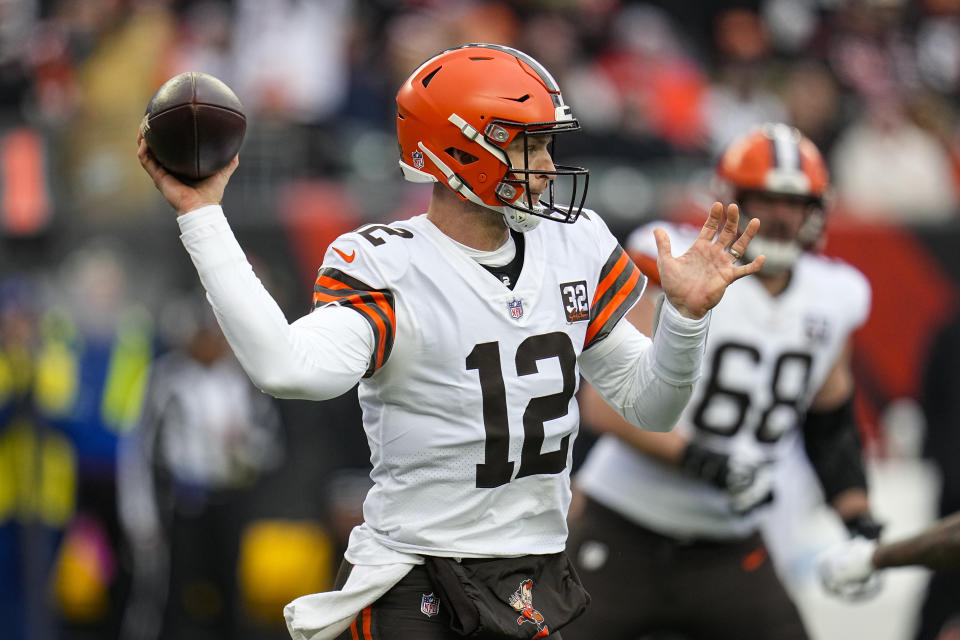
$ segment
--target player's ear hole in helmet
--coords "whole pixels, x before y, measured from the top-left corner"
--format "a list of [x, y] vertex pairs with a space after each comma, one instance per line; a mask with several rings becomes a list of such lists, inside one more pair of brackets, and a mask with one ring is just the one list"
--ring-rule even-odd
[[814, 143], [795, 128], [781, 123], [768, 123], [755, 128], [735, 139], [728, 145], [717, 162], [714, 179], [716, 196], [727, 202], [738, 202], [742, 207], [741, 225], [745, 226], [752, 217], [751, 203], [780, 203], [802, 210], [803, 220], [792, 238], [771, 237], [769, 225], [765, 228], [762, 220], [760, 231], [748, 248], [744, 260], [750, 260], [763, 253], [766, 257], [763, 273], [774, 273], [788, 270], [802, 251], [815, 249], [822, 237], [829, 189], [829, 177], [825, 161]]
[[[539, 62], [519, 50], [495, 44], [469, 44], [443, 51], [422, 64], [404, 83], [397, 95], [397, 130], [401, 154], [400, 165], [406, 179], [415, 182], [441, 182], [465, 199], [503, 214], [508, 225], [518, 231], [529, 231], [543, 218], [566, 223], [575, 222], [584, 204], [590, 175], [585, 168], [554, 164], [556, 134], [577, 131], [581, 126], [564, 103], [556, 81]], [[548, 135], [549, 168], [536, 164], [531, 167], [530, 139]], [[517, 153], [513, 163], [508, 150], [513, 142], [523, 150], [522, 161]]]

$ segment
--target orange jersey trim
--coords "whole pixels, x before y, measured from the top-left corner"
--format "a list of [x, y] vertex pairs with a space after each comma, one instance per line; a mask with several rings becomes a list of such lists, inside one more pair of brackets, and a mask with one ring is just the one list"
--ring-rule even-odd
[[629, 258], [625, 252], [621, 252], [620, 256], [609, 273], [599, 284], [594, 295], [594, 300], [600, 300], [603, 296], [621, 274], [629, 261]]
[[[379, 291], [370, 290], [362, 292], [370, 295], [379, 308], [385, 313], [390, 323], [392, 329], [396, 329], [396, 320], [394, 310], [384, 294]], [[333, 279], [328, 276], [320, 276], [316, 283], [327, 288], [334, 289], [352, 289], [349, 285]]]
[[629, 296], [632, 292], [641, 275], [640, 271], [634, 267], [632, 272], [628, 279], [606, 306], [594, 319], [589, 325], [585, 339], [585, 344], [589, 344], [597, 334], [604, 326], [607, 321], [617, 310]]
[[362, 312], [375, 323], [378, 329], [378, 341], [376, 363], [376, 368], [379, 368], [383, 362], [383, 357], [386, 346], [386, 334], [387, 328], [380, 316], [361, 299], [359, 295], [355, 294], [343, 296], [333, 296], [315, 291], [314, 298], [315, 302], [335, 302], [345, 300], [350, 301], [352, 307]]
[[[396, 317], [392, 306], [383, 293], [375, 290], [365, 290], [359, 291], [348, 284], [325, 275], [320, 275], [317, 279], [315, 285], [326, 289], [346, 291], [344, 295], [333, 295], [315, 290], [313, 297], [313, 302], [315, 306], [319, 303], [346, 301], [350, 303], [351, 307], [362, 313], [376, 327], [377, 347], [373, 370], [379, 369], [384, 363], [388, 347], [387, 341], [396, 335]], [[369, 300], [373, 301], [374, 306], [370, 305], [368, 300], [364, 300], [364, 296], [369, 296]], [[384, 321], [383, 316], [389, 324], [389, 336], [387, 325]]]
[[363, 632], [365, 640], [373, 640], [373, 637], [371, 629], [372, 619], [372, 606], [369, 605], [362, 610], [363, 621]]

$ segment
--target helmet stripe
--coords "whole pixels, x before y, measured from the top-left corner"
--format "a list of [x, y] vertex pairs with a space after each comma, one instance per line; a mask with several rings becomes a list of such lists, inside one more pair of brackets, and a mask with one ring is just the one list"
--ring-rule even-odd
[[796, 135], [793, 129], [785, 126], [774, 126], [770, 133], [771, 142], [773, 146], [773, 166], [788, 171], [795, 171], [800, 169], [800, 153]]

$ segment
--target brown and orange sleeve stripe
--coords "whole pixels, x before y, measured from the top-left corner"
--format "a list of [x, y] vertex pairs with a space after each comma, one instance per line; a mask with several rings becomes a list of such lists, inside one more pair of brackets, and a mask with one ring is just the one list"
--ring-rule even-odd
[[594, 293], [584, 345], [585, 349], [606, 337], [617, 323], [639, 298], [642, 292], [646, 279], [628, 255], [621, 247], [617, 246], [610, 255], [601, 270], [597, 287]]
[[377, 347], [371, 358], [370, 363], [363, 377], [369, 377], [386, 362], [392, 349], [396, 331], [396, 321], [394, 305], [394, 294], [388, 290], [378, 290], [336, 269], [330, 268], [320, 268], [314, 288], [313, 309], [335, 303], [358, 311], [370, 325], [373, 330]]

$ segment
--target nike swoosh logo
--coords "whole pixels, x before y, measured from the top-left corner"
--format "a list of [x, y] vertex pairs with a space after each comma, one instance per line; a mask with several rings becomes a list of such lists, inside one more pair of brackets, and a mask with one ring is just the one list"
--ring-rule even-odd
[[355, 258], [355, 251], [351, 251], [350, 255], [345, 254], [341, 251], [335, 247], [331, 247], [335, 252], [348, 263], [352, 262]]

